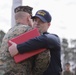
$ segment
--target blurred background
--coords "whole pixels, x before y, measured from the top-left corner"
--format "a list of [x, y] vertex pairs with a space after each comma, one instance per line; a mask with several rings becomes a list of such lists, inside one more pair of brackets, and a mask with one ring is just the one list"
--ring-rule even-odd
[[14, 8], [15, 8], [20, 5], [28, 5], [32, 7], [33, 7], [33, 15], [34, 15], [36, 11], [40, 9], [44, 9], [48, 11], [49, 11], [52, 16], [52, 24], [49, 29], [48, 32], [57, 34], [57, 36], [58, 34], [61, 40], [61, 46], [62, 50], [61, 57], [63, 69], [64, 69], [64, 65], [66, 62], [70, 62], [71, 66], [71, 70], [75, 72], [76, 64], [75, 65], [76, 61], [76, 55], [75, 57], [76, 53], [76, 35], [75, 30], [76, 32], [75, 28], [76, 29], [75, 27], [76, 23], [76, 0], [8, 0], [10, 1], [6, 0], [1, 0], [0, 3], [0, 45], [2, 41], [2, 39], [6, 33], [7, 33], [9, 29], [15, 25], [14, 16], [14, 11], [13, 13]]

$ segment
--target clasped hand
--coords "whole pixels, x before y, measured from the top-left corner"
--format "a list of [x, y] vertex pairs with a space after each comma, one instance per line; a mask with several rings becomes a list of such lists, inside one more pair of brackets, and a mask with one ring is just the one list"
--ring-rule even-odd
[[12, 45], [8, 48], [8, 49], [10, 53], [10, 54], [12, 57], [18, 54], [17, 45], [17, 44], [11, 41], [8, 42]]

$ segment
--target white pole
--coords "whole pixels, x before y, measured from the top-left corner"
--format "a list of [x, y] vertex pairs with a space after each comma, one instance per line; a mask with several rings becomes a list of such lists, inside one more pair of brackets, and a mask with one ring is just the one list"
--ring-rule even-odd
[[14, 9], [17, 7], [22, 5], [22, 0], [13, 0], [12, 6], [12, 10], [11, 19], [11, 27], [15, 26], [15, 18], [14, 15], [15, 17]]

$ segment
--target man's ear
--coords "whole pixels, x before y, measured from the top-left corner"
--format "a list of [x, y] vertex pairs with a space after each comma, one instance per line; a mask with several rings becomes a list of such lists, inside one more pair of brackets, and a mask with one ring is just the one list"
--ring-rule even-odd
[[29, 16], [28, 21], [29, 24], [32, 28], [33, 26], [33, 21]]
[[29, 14], [27, 18], [28, 22], [29, 22], [31, 18], [31, 16]]
[[49, 21], [48, 26], [51, 26], [51, 22], [50, 23]]

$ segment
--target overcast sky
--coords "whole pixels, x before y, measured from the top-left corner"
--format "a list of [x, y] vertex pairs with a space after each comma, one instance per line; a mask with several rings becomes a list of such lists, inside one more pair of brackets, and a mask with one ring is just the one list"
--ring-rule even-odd
[[[49, 11], [52, 16], [52, 23], [48, 31], [51, 33], [53, 33], [58, 34], [61, 38], [76, 39], [76, 27], [75, 29], [76, 21], [76, 0], [23, 0], [23, 5], [28, 5], [33, 7], [34, 8], [33, 11], [33, 15], [34, 15], [36, 11], [40, 9], [44, 9], [48, 11]], [[0, 3], [0, 30], [2, 30], [7, 33], [7, 32], [11, 27], [11, 12], [12, 4], [12, 0], [9, 0], [9, 2], [6, 0], [1, 0]]]

